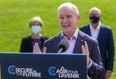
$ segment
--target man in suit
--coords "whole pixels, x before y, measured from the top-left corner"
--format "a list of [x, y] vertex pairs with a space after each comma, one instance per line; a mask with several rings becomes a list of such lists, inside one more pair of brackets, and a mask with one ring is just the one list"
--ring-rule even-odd
[[111, 28], [109, 28], [109, 27], [102, 24], [101, 23], [100, 21], [101, 13], [100, 9], [96, 8], [98, 7], [95, 7], [91, 8], [89, 12], [90, 24], [85, 25], [81, 27], [80, 26], [80, 30], [91, 36], [97, 40], [99, 44], [101, 56], [103, 61], [103, 64], [105, 68], [105, 79], [109, 79], [111, 75], [113, 69], [114, 55], [114, 44], [112, 32]]
[[[87, 62], [88, 74], [90, 78], [91, 76], [91, 79], [101, 79], [103, 77], [104, 73], [104, 69], [100, 54], [98, 45], [97, 41], [93, 39], [89, 36], [86, 34], [82, 32], [77, 28], [77, 24], [79, 21], [80, 15], [79, 17], [79, 12], [77, 8], [74, 4], [70, 3], [65, 3], [61, 4], [58, 8], [58, 15], [59, 23], [61, 27], [61, 32], [55, 36], [51, 38], [46, 41], [45, 40], [44, 46], [48, 50], [46, 50], [43, 52], [50, 53], [57, 53], [58, 51], [57, 47], [59, 43], [61, 40], [65, 40], [69, 43], [69, 47], [66, 52], [62, 52], [68, 54], [78, 53], [87, 54]], [[34, 48], [34, 52], [38, 52], [38, 53], [40, 52], [39, 48], [37, 44], [35, 44]]]

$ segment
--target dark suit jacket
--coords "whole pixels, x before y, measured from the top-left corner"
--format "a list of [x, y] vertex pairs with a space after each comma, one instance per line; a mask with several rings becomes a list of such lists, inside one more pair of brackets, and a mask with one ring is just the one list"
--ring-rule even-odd
[[[81, 53], [82, 52], [81, 47], [84, 43], [85, 39], [87, 41], [89, 49], [90, 55], [90, 57], [92, 61], [92, 65], [88, 70], [88, 75], [93, 79], [101, 79], [103, 77], [104, 73], [104, 69], [103, 64], [101, 59], [98, 45], [97, 41], [91, 38], [91, 37], [84, 33], [80, 31], [79, 31], [75, 46], [73, 53]], [[45, 40], [44, 46], [47, 47], [47, 53], [57, 53], [58, 51], [57, 47], [59, 42], [61, 41], [61, 35], [59, 34], [55, 36], [54, 37], [49, 39], [46, 41]]]
[[[32, 41], [31, 36], [27, 36], [27, 37], [22, 38], [22, 41], [20, 47], [20, 52], [24, 53], [22, 52], [26, 52], [30, 53], [28, 52], [32, 53], [33, 51]], [[42, 46], [44, 42], [44, 41], [48, 39], [48, 37], [42, 36], [41, 38], [42, 42]]]
[[[112, 30], [108, 27], [102, 24], [100, 27], [100, 29], [97, 40], [99, 44], [100, 51], [103, 62], [105, 69], [105, 70], [109, 70], [112, 71], [113, 69], [114, 55], [114, 43], [113, 39]], [[91, 36], [90, 28], [90, 24], [88, 24], [83, 26], [79, 29], [82, 31]]]

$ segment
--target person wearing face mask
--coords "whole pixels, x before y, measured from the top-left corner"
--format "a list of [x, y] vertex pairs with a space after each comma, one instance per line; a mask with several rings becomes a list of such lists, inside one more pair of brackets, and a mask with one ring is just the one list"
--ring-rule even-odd
[[114, 58], [114, 43], [113, 36], [111, 28], [105, 25], [100, 22], [101, 14], [101, 12], [99, 8], [95, 7], [94, 7], [90, 9], [89, 14], [90, 24], [85, 25], [80, 27], [80, 30], [94, 38], [98, 41], [100, 49], [101, 56], [103, 61], [103, 64], [105, 68], [105, 75], [103, 79], [109, 79], [111, 76], [113, 70]]
[[29, 26], [32, 32], [32, 34], [23, 38], [22, 37], [22, 41], [20, 47], [20, 52], [25, 53], [23, 52], [32, 53], [33, 51], [33, 46], [35, 43], [39, 43], [38, 44], [40, 48], [40, 50], [43, 50], [43, 45], [44, 41], [48, 39], [48, 37], [44, 36], [43, 37], [41, 33], [40, 33], [42, 29], [43, 24], [42, 19], [38, 16], [36, 16], [32, 18], [29, 23]]

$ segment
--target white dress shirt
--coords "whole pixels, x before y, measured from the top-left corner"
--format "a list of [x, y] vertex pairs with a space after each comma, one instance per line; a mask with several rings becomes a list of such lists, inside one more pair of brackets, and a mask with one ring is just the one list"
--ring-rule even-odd
[[62, 40], [66, 40], [69, 44], [69, 47], [66, 52], [63, 52], [67, 54], [72, 54], [76, 43], [76, 41], [78, 34], [78, 29], [76, 29], [75, 33], [72, 35], [70, 39], [66, 39], [68, 38], [62, 33], [61, 34], [61, 38]]
[[96, 29], [94, 28], [93, 28], [92, 24], [90, 24], [90, 28], [91, 36], [96, 39], [98, 38], [99, 31], [100, 29], [101, 23], [100, 21]]

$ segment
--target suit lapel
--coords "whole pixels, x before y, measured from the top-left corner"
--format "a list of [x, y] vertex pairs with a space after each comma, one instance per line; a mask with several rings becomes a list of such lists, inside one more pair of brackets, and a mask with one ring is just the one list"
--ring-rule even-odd
[[102, 29], [102, 25], [100, 26], [99, 35], [98, 33], [97, 41], [99, 41], [102, 37], [102, 33], [103, 33]]
[[84, 36], [83, 36], [81, 31], [79, 30], [76, 42], [73, 52], [74, 53], [82, 53], [82, 48], [81, 47], [84, 43]]
[[55, 47], [54, 51], [57, 52], [58, 52], [58, 51], [57, 47], [59, 43], [61, 40], [61, 33], [59, 34], [55, 37], [55, 41], [54, 45]]
[[90, 25], [89, 23], [86, 30], [88, 35], [91, 36]]
[[33, 48], [31, 36], [29, 36], [29, 38], [28, 42], [30, 50], [33, 51]]

